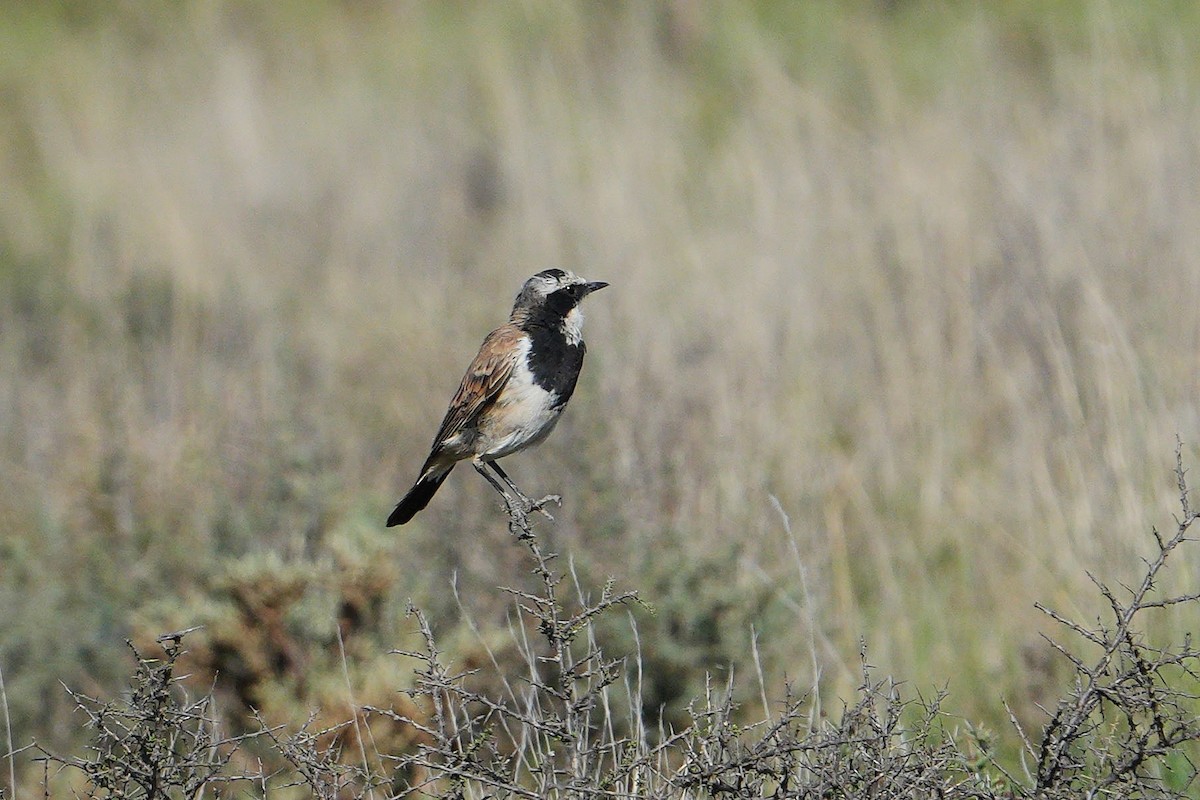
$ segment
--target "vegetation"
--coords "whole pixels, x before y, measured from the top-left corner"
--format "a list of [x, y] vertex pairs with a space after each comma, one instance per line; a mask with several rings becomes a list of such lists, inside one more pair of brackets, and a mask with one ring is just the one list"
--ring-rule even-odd
[[[1198, 441], [1196, 355], [1200, 350], [1198, 8], [1166, 0], [942, 4], [930, 0], [764, 3], [176, 3], [169, 6], [65, 1], [0, 5], [0, 667], [13, 740], [82, 759], [86, 718], [63, 688], [119, 705], [127, 667], [125, 638], [148, 660], [161, 633], [204, 625], [184, 640], [189, 697], [213, 695], [223, 737], [270, 729], [326, 731], [357, 718], [385, 754], [412, 753], [420, 738], [389, 715], [414, 716], [412, 662], [386, 653], [427, 646], [403, 610], [421, 608], [445, 665], [481, 671], [470, 691], [496, 698], [527, 663], [526, 634], [494, 590], [542, 591], [481, 481], [456, 475], [426, 514], [397, 536], [380, 528], [383, 515], [413, 473], [462, 368], [525, 276], [557, 263], [614, 285], [588, 313], [589, 361], [570, 413], [545, 446], [506, 465], [521, 486], [568, 496], [557, 525], [538, 533], [583, 598], [598, 598], [609, 577], [645, 601], [591, 620], [596, 646], [613, 658], [638, 654], [627, 732], [644, 724], [651, 748], [733, 696], [735, 725], [749, 725], [792, 684], [811, 719], [836, 725], [843, 702], [886, 716], [888, 689], [866, 691], [859, 654], [955, 719], [970, 720], [993, 765], [1021, 778], [1024, 748], [1009, 713], [1034, 745], [1081, 664], [1054, 655], [1041, 638], [1057, 625], [1034, 602], [1076, 622], [1110, 613], [1087, 576], [1136, 587], [1146, 525], [1171, 505], [1169, 443]], [[1138, 630], [1157, 647], [1181, 643], [1194, 626], [1183, 608], [1161, 608]], [[1200, 557], [1181, 548], [1156, 586], [1168, 597], [1188, 594]], [[22, 788], [44, 776], [23, 753], [14, 760]], [[356, 752], [358, 733], [314, 738]], [[926, 717], [909, 699], [903, 727]], [[260, 737], [237, 752], [272, 752]]]
[[[1177, 454], [1181, 512], [1173, 536], [1154, 533], [1157, 550], [1136, 587], [1114, 590], [1096, 579], [1096, 586], [1109, 605], [1110, 619], [1084, 626], [1042, 606], [1042, 612], [1080, 638], [1086, 650], [1047, 640], [1073, 667], [1074, 680], [1038, 736], [1032, 738], [1013, 720], [1026, 754], [1021, 771], [1010, 771], [992, 758], [989, 738], [969, 729], [964, 736], [942, 708], [944, 692], [929, 700], [903, 700], [898, 684], [873, 679], [864, 657], [856, 701], [831, 719], [816, 717], [814, 699], [788, 696], [773, 713], [763, 690], [762, 720], [746, 725], [731, 686], [712, 687], [689, 705], [689, 721], [678, 728], [648, 728], [641, 692], [642, 659], [608, 658], [600, 646], [596, 621], [638, 598], [606, 584], [598, 597], [589, 597], [575, 579], [573, 599], [553, 554], [544, 549], [523, 510], [507, 506], [512, 533], [528, 549], [537, 590], [505, 589], [515, 600], [513, 641], [524, 660], [520, 670], [508, 671], [494, 658], [481, 669], [456, 670], [446, 661], [424, 613], [411, 607], [424, 647], [396, 653], [418, 662], [407, 711], [353, 706], [350, 719], [315, 731], [312, 717], [295, 733], [263, 721], [243, 736], [223, 736], [210, 696], [188, 702], [174, 674], [187, 630], [158, 637], [165, 660], [141, 658], [129, 703], [116, 706], [74, 696], [95, 734], [94, 758], [64, 758], [42, 750], [41, 760], [83, 773], [89, 796], [135, 798], [221, 796], [221, 786], [248, 784], [266, 797], [299, 787], [308, 796], [332, 800], [381, 796], [565, 798], [819, 798], [1003, 798], [1186, 797], [1198, 774], [1189, 754], [1200, 737], [1194, 685], [1200, 678], [1200, 652], [1190, 640], [1155, 648], [1144, 640], [1144, 617], [1158, 610], [1200, 605], [1200, 592], [1168, 596], [1155, 589], [1176, 549], [1189, 542], [1197, 514], [1192, 511], [1181, 456]], [[381, 751], [370, 717], [410, 732], [406, 748]], [[258, 773], [229, 773], [228, 766], [244, 743], [268, 745], [253, 761]], [[481, 671], [497, 681], [492, 691], [477, 689]]]

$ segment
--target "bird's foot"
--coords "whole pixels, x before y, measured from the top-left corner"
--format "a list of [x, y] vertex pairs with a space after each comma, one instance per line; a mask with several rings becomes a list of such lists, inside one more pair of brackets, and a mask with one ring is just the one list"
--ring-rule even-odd
[[535, 501], [518, 490], [516, 493], [516, 499], [522, 510], [526, 515], [539, 512], [549, 520], [554, 522], [554, 518], [545, 507], [552, 503], [561, 508], [562, 503], [562, 499], [560, 495], [554, 494], [547, 495]]
[[531, 510], [528, 503], [505, 496], [505, 504], [509, 519], [509, 530], [519, 541], [533, 538], [532, 527], [528, 516]]
[[553, 523], [554, 517], [545, 507], [552, 503], [560, 507], [563, 499], [558, 495], [547, 495], [535, 501], [522, 494], [518, 498], [513, 498], [505, 494], [504, 499], [506, 508], [510, 518], [510, 529], [519, 539], [532, 538], [531, 523], [528, 516], [536, 512], [541, 514]]

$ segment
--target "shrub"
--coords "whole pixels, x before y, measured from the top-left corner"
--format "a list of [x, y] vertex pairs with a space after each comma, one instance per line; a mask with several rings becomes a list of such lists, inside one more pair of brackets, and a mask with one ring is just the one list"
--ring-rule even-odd
[[[1166, 609], [1196, 606], [1200, 592], [1173, 594], [1160, 590], [1169, 560], [1187, 543], [1197, 516], [1189, 500], [1181, 449], [1176, 450], [1176, 475], [1182, 511], [1170, 536], [1154, 531], [1155, 550], [1135, 583], [1115, 589], [1097, 578], [1092, 581], [1108, 604], [1109, 618], [1085, 625], [1045, 606], [1037, 606], [1080, 643], [1047, 638], [1048, 645], [1071, 665], [1074, 678], [1035, 737], [1012, 720], [1026, 758], [1017, 766], [993, 759], [995, 737], [943, 712], [943, 696], [906, 698], [901, 683], [875, 679], [863, 651], [858, 693], [834, 716], [819, 715], [810, 699], [787, 691], [776, 709], [751, 722], [734, 697], [732, 677], [723, 687], [708, 682], [680, 727], [646, 726], [640, 652], [613, 658], [597, 643], [597, 621], [638, 603], [636, 593], [619, 591], [609, 582], [593, 594], [541, 542], [523, 511], [509, 506], [510, 526], [537, 578], [536, 589], [502, 589], [516, 604], [511, 634], [524, 663], [519, 674], [504, 668], [493, 653], [484, 667], [459, 670], [447, 661], [423, 612], [409, 608], [423, 645], [394, 653], [417, 663], [409, 702], [354, 709], [351, 719], [325, 728], [310, 722], [292, 733], [260, 718], [258, 729], [237, 737], [222, 734], [212, 715], [209, 697], [190, 701], [175, 674], [185, 630], [158, 638], [165, 657], [153, 660], [139, 653], [131, 697], [124, 703], [104, 703], [73, 693], [94, 735], [90, 758], [60, 757], [41, 750], [43, 760], [81, 773], [91, 797], [193, 797], [237, 783], [241, 792], [291, 787], [322, 799], [386, 796], [566, 798], [782, 798], [1015, 798], [1188, 797], [1196, 778], [1192, 750], [1199, 739], [1200, 653], [1190, 639], [1159, 646], [1149, 643], [1146, 617]], [[231, 770], [236, 750], [266, 744], [284, 769], [273, 773]], [[416, 732], [400, 750], [380, 749], [369, 733], [372, 717]]]

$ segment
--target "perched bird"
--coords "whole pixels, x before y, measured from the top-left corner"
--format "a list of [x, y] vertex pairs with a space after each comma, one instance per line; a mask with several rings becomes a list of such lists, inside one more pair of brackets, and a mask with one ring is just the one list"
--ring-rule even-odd
[[[404, 524], [425, 507], [457, 462], [468, 459], [513, 508], [515, 502], [524, 503], [523, 514], [541, 507], [522, 494], [495, 461], [540, 442], [552, 431], [576, 386], [586, 349], [581, 334], [582, 316], [579, 305], [585, 296], [608, 285], [604, 282], [588, 281], [562, 269], [547, 269], [526, 280], [516, 299], [508, 322], [488, 335], [466, 372], [437, 433], [417, 481], [388, 517], [387, 527]], [[514, 497], [488, 472], [489, 468], [503, 481]]]

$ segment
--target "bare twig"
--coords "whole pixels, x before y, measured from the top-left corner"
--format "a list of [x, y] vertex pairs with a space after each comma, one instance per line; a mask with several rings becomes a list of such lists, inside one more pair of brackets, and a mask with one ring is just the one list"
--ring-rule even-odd
[[[1171, 669], [1194, 675], [1200, 658], [1189, 637], [1172, 648], [1154, 648], [1148, 645], [1136, 624], [1148, 610], [1193, 602], [1200, 598], [1200, 592], [1157, 598], [1152, 595], [1171, 554], [1187, 540], [1196, 516], [1191, 509], [1181, 444], [1177, 444], [1175, 473], [1182, 513], [1170, 538], [1153, 529], [1157, 552], [1147, 561], [1139, 584], [1121, 589], [1127, 596], [1124, 600], [1105, 583], [1089, 575], [1111, 611], [1112, 621], [1088, 627], [1067, 619], [1039, 605], [1043, 613], [1101, 650], [1094, 659], [1086, 661], [1052, 639], [1052, 647], [1069, 659], [1076, 674], [1075, 687], [1059, 702], [1043, 732], [1036, 754], [1037, 764], [1034, 788], [1039, 797], [1094, 796], [1117, 790], [1128, 792], [1161, 786], [1152, 767], [1187, 743], [1200, 740], [1200, 725], [1192, 708], [1200, 697], [1172, 687]], [[1123, 721], [1117, 727], [1101, 721], [1115, 718]]]
[[183, 652], [182, 641], [193, 629], [163, 635], [156, 640], [162, 646], [164, 659], [146, 658], [127, 642], [138, 663], [130, 699], [123, 703], [103, 703], [68, 690], [95, 733], [91, 758], [60, 757], [38, 746], [39, 760], [82, 772], [95, 793], [110, 797], [153, 798], [172, 796], [198, 797], [211, 785], [254, 781], [258, 776], [224, 772], [232, 757], [244, 742], [258, 737], [258, 731], [236, 737], [221, 734], [211, 708], [211, 694], [192, 701], [184, 694], [174, 670]]

